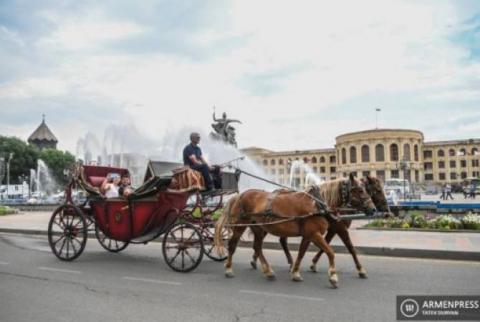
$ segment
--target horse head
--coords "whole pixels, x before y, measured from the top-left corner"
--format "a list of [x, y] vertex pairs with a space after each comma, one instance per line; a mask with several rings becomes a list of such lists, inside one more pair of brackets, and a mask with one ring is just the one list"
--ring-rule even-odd
[[368, 216], [373, 215], [377, 210], [377, 209], [370, 195], [368, 194], [364, 184], [362, 181], [356, 179], [354, 175], [351, 173], [348, 178], [343, 180], [342, 191], [342, 204], [346, 205], [363, 212]]
[[368, 175], [360, 180], [364, 183], [367, 192], [370, 196], [378, 211], [386, 213], [390, 213], [390, 211], [385, 194], [381, 180], [375, 177]]

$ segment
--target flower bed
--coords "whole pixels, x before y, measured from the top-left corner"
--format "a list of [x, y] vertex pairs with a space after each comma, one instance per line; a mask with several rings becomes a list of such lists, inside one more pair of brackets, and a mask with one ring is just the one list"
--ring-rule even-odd
[[430, 218], [419, 212], [415, 211], [409, 213], [402, 218], [397, 217], [382, 219], [375, 219], [363, 227], [376, 228], [401, 228], [405, 229], [414, 228], [420, 229], [451, 230], [460, 230], [464, 229], [471, 230], [480, 230], [480, 215], [478, 214], [469, 213], [461, 218], [457, 218], [451, 215], [447, 215], [433, 216]]
[[5, 215], [14, 214], [18, 212], [17, 209], [12, 208], [8, 206], [6, 206], [0, 205], [0, 216], [3, 215]]

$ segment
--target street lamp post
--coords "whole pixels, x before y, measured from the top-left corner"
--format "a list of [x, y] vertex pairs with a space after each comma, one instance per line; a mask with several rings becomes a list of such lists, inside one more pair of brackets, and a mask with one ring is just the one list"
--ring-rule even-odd
[[403, 173], [403, 199], [406, 200], [406, 172], [410, 167], [409, 168], [409, 163], [404, 155], [398, 164], [397, 167], [401, 169]]

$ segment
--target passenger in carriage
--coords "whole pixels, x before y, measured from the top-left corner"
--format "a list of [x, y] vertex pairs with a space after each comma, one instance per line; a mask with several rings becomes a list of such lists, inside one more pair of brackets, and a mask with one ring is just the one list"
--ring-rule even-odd
[[121, 179], [119, 174], [117, 173], [109, 173], [100, 188], [100, 192], [103, 193], [106, 198], [115, 198], [120, 196], [119, 193], [119, 186]]
[[131, 185], [131, 181], [130, 174], [128, 173], [124, 173], [121, 177], [121, 181], [119, 186], [119, 190], [118, 191], [120, 196], [127, 197], [132, 194], [134, 189], [133, 189]]
[[202, 155], [202, 151], [198, 145], [200, 141], [200, 137], [199, 133], [194, 132], [190, 134], [190, 139], [191, 143], [186, 146], [183, 151], [183, 158], [184, 164], [195, 170], [201, 172], [205, 182], [206, 190], [214, 190], [214, 183], [210, 174], [211, 172], [215, 174], [219, 172], [219, 168], [210, 166], [205, 160]]

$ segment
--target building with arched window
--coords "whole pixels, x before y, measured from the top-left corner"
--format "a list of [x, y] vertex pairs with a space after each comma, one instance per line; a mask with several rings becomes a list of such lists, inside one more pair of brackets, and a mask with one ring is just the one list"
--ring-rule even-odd
[[[427, 182], [444, 183], [457, 183], [468, 177], [480, 177], [480, 139], [475, 139], [429, 142], [425, 142], [423, 133], [417, 130], [401, 129], [376, 129], [343, 134], [335, 138], [335, 148], [295, 151], [275, 152], [259, 148], [249, 148], [241, 150], [247, 155], [251, 157], [270, 174], [273, 167], [277, 175], [274, 179], [280, 183], [286, 183], [290, 176], [290, 168], [293, 160], [303, 160], [320, 178], [328, 180], [354, 173], [358, 177], [368, 174], [384, 179], [395, 178], [403, 178], [403, 173], [399, 163], [406, 162], [409, 167], [404, 176], [412, 182], [421, 183]], [[298, 182], [303, 183], [304, 170], [299, 170], [295, 175]], [[271, 160], [285, 160], [284, 164], [277, 163], [272, 165]], [[320, 163], [321, 167], [315, 165]]]

